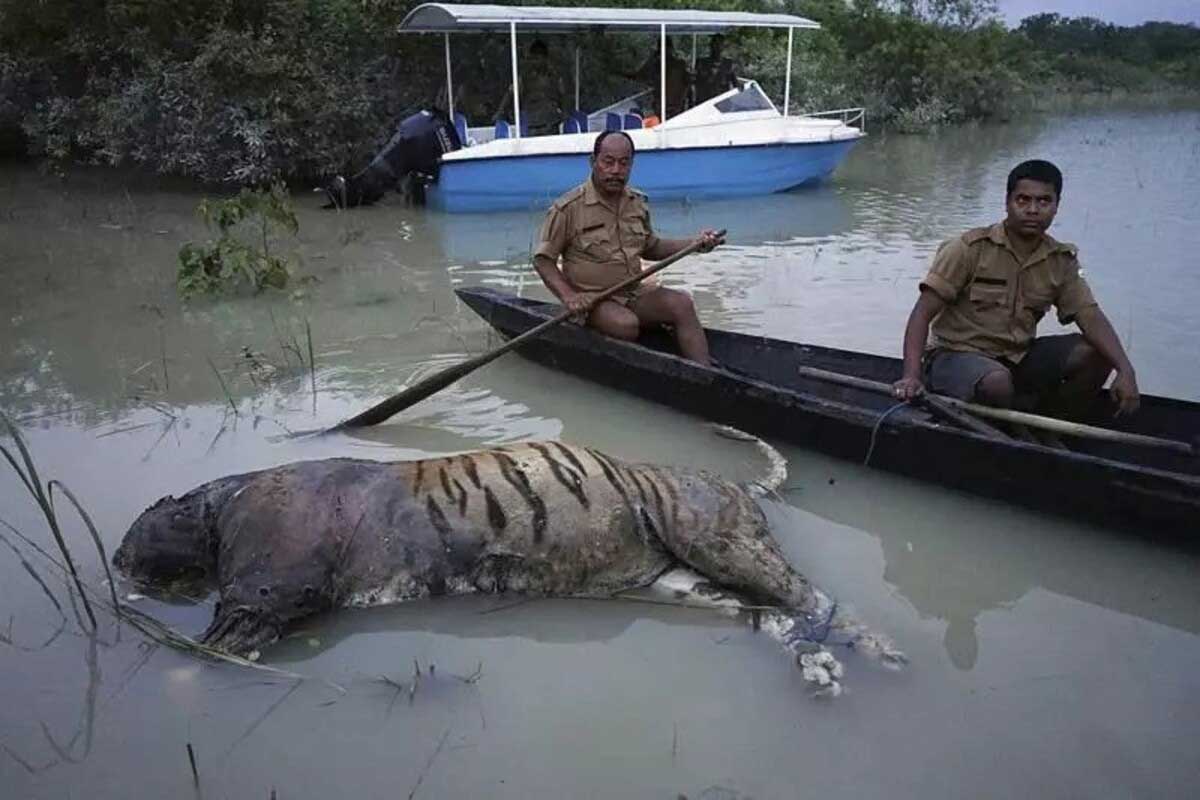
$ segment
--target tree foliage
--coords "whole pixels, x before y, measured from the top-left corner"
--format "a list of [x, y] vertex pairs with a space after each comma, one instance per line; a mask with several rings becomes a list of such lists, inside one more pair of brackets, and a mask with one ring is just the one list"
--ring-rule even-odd
[[[307, 179], [357, 169], [388, 136], [398, 117], [431, 103], [446, 108], [441, 37], [401, 35], [397, 26], [416, 2], [405, 0], [0, 0], [0, 152], [22, 149], [33, 155], [141, 167], [215, 183], [263, 186], [278, 178]], [[1057, 87], [1090, 90], [1200, 84], [1200, 32], [1193, 26], [1153, 23], [1124, 29], [1091, 19], [1038, 14], [1009, 32], [996, 20], [994, 0], [688, 0], [604, 0], [610, 5], [792, 12], [819, 20], [824, 30], [798, 35], [790, 100], [796, 109], [863, 104], [874, 118], [918, 126], [1000, 114], [1025, 95]], [[555, 72], [571, 77], [577, 44], [583, 53], [583, 107], [603, 106], [629, 86], [617, 74], [642, 62], [655, 48], [654, 38], [595, 33], [545, 37]], [[476, 120], [489, 121], [509, 82], [507, 35], [461, 36], [454, 47], [456, 107]], [[756, 77], [781, 101], [786, 53], [781, 32], [744, 30], [731, 36], [728, 48], [744, 74]], [[571, 4], [564, 0], [526, 0], [540, 4]]]

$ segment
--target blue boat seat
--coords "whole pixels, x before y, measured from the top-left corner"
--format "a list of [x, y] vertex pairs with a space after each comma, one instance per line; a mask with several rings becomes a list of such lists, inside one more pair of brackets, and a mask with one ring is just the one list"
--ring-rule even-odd
[[609, 111], [606, 115], [606, 119], [605, 130], [622, 130], [622, 119], [620, 115]]
[[468, 140], [468, 125], [467, 120], [464, 114], [460, 112], [455, 112], [454, 117], [454, 126], [458, 135], [460, 143], [465, 147]]
[[640, 114], [632, 113], [627, 113], [624, 117], [624, 123], [623, 127], [627, 130], [632, 129], [641, 129], [643, 126], [643, 119]]
[[580, 128], [578, 119], [573, 116], [564, 121], [562, 128], [562, 133], [567, 134], [577, 134], [583, 132]]
[[[495, 139], [503, 139], [512, 137], [514, 132], [513, 127], [506, 119], [498, 119], [495, 125]], [[521, 137], [528, 137], [528, 121], [522, 120], [521, 125]]]
[[584, 112], [580, 110], [575, 110], [570, 114], [570, 118], [575, 120], [581, 133], [586, 133], [589, 129], [589, 124], [588, 115]]

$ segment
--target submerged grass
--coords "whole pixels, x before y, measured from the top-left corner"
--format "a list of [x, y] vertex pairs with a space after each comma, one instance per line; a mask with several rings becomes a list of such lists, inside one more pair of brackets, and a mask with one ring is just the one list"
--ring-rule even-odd
[[[79, 593], [93, 631], [98, 627], [95, 615], [84, 589], [72, 556], [64, 538], [53, 505], [53, 501], [44, 487], [32, 458], [20, 432], [7, 416], [0, 412], [0, 418], [16, 445], [21, 455], [25, 469], [21, 468], [16, 459], [8, 449], [0, 444], [0, 451], [21, 480], [39, 507], [49, 526], [75, 588]], [[52, 484], [48, 492], [52, 495]]]
[[208, 362], [218, 381], [233, 412], [235, 418], [239, 416], [237, 407], [223, 377], [213, 361], [209, 357]]

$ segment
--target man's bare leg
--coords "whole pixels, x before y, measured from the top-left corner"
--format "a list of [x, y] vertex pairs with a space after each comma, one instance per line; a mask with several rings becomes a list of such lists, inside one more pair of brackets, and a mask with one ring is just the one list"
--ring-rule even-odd
[[[1011, 372], [1002, 367], [986, 374], [975, 386], [975, 400], [983, 404], [999, 408], [1012, 408], [1015, 398], [1015, 387]], [[1013, 422], [1008, 425], [1011, 435], [1021, 441], [1037, 444], [1043, 444], [1025, 425]]]
[[1002, 408], [1010, 408], [1013, 403], [1015, 389], [1011, 373], [1003, 367], [999, 367], [995, 370], [988, 373], [977, 382], [975, 389], [975, 400], [986, 405]]
[[684, 292], [665, 288], [658, 288], [638, 296], [628, 308], [643, 325], [670, 323], [674, 327], [677, 343], [683, 356], [704, 366], [711, 364], [706, 336], [698, 318], [691, 296]]
[[1074, 348], [1069, 355], [1064, 368], [1065, 380], [1054, 396], [1047, 398], [1046, 411], [1056, 416], [1079, 420], [1085, 417], [1089, 407], [1112, 372], [1112, 367], [1095, 348], [1082, 340]]
[[587, 325], [611, 337], [634, 342], [638, 337], [640, 329], [640, 323], [637, 315], [620, 303], [607, 299], [595, 307], [588, 316]]

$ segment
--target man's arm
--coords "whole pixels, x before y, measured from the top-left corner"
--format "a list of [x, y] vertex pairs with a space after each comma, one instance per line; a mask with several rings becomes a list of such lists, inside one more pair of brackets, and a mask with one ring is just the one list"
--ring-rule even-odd
[[902, 378], [893, 385], [894, 393], [897, 398], [906, 401], [920, 396], [924, 391], [922, 376], [922, 359], [927, 341], [929, 328], [932, 321], [945, 307], [946, 303], [936, 292], [923, 286], [911, 312], [905, 329], [903, 341], [903, 359], [904, 365]]
[[946, 241], [938, 248], [929, 271], [919, 285], [920, 293], [907, 322], [903, 342], [903, 373], [901, 379], [893, 383], [893, 393], [897, 398], [907, 401], [921, 395], [925, 389], [922, 378], [922, 359], [932, 321], [949, 303], [954, 301], [971, 279], [973, 258], [962, 237]]
[[552, 259], [548, 256], [539, 253], [534, 256], [534, 266], [537, 273], [549, 290], [562, 301], [576, 293], [574, 291], [566, 280], [558, 266], [557, 259]]
[[577, 292], [566, 279], [558, 265], [558, 260], [567, 243], [569, 222], [567, 213], [555, 205], [549, 211], [543, 224], [539, 244], [533, 258], [535, 270], [546, 286], [568, 310], [579, 313], [586, 311], [594, 295], [590, 293]]
[[1141, 402], [1134, 369], [1110, 322], [1097, 303], [1076, 259], [1072, 258], [1067, 267], [1067, 273], [1054, 301], [1058, 311], [1059, 322], [1065, 325], [1073, 321], [1077, 324], [1086, 342], [1094, 348], [1117, 372], [1109, 392], [1118, 405], [1118, 413], [1133, 413]]
[[1135, 371], [1115, 331], [1107, 317], [1098, 305], [1092, 305], [1080, 311], [1076, 317], [1076, 323], [1080, 329], [1084, 338], [1117, 372], [1110, 391], [1118, 405], [1118, 413], [1131, 413], [1137, 410], [1140, 403], [1140, 394], [1136, 379]]
[[717, 231], [710, 229], [705, 229], [698, 234], [697, 239], [674, 239], [656, 238], [651, 246], [642, 252], [643, 257], [649, 260], [658, 261], [669, 257], [691, 245], [698, 239], [703, 243], [699, 252], [709, 252], [725, 241], [724, 236], [719, 236]]

